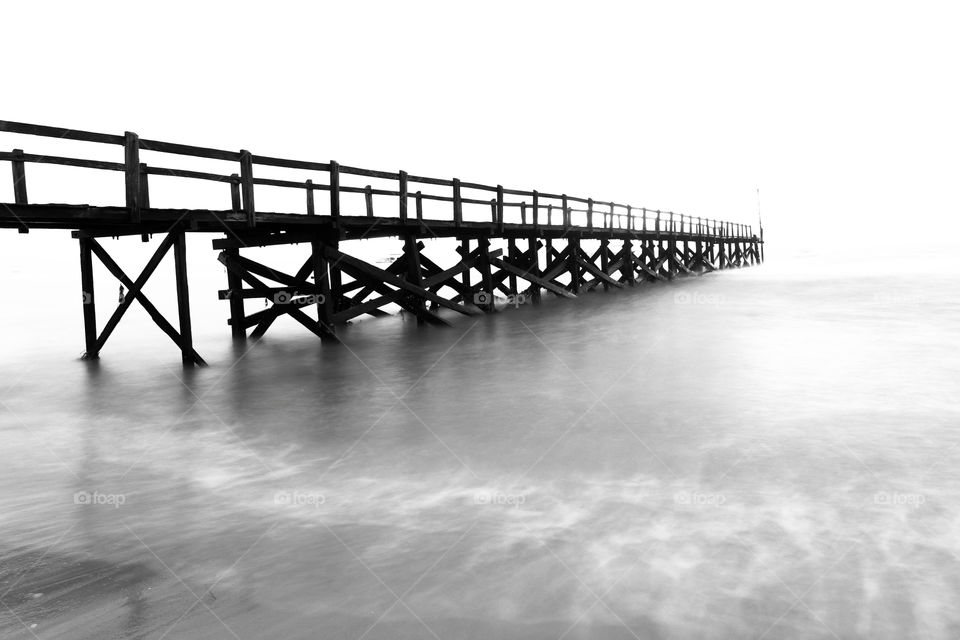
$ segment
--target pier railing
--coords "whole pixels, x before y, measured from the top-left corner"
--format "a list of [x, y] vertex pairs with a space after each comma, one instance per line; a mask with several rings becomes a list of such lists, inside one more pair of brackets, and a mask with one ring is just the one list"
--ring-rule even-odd
[[[503, 228], [505, 224], [519, 224], [541, 227], [590, 230], [623, 230], [648, 233], [697, 235], [708, 238], [750, 238], [754, 236], [751, 225], [722, 221], [583, 197], [469, 182], [454, 178], [436, 178], [341, 165], [335, 161], [317, 162], [286, 159], [253, 154], [248, 150], [230, 151], [139, 138], [134, 132], [117, 135], [0, 120], [0, 132], [4, 132], [119, 146], [124, 150], [124, 162], [119, 162], [26, 153], [22, 150], [0, 151], [0, 161], [12, 162], [15, 204], [28, 204], [26, 165], [32, 163], [60, 165], [124, 173], [125, 203], [132, 223], [140, 223], [143, 210], [150, 208], [149, 176], [154, 175], [224, 183], [229, 188], [230, 211], [244, 213], [248, 227], [256, 226], [255, 186], [267, 186], [303, 190], [305, 215], [317, 215], [316, 192], [326, 192], [329, 202], [328, 215], [335, 220], [343, 215], [343, 194], [363, 195], [363, 215], [424, 221], [424, 202], [448, 203], [447, 220], [458, 227], [473, 221], [464, 219], [464, 207], [471, 207], [472, 214], [482, 207], [489, 208], [489, 214], [481, 215], [481, 221]], [[237, 172], [222, 174], [151, 165], [140, 161], [142, 151], [237, 163]], [[297, 181], [257, 176], [257, 166], [316, 172], [324, 181]], [[341, 184], [343, 176], [372, 179], [387, 183], [388, 188]], [[391, 210], [375, 210], [374, 196], [392, 200]]]

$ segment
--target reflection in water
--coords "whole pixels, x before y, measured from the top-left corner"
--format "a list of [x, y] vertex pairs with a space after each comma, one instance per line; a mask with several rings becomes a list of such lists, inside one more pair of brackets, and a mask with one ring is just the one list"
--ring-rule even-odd
[[28, 638], [161, 637], [510, 638], [949, 637], [960, 634], [960, 553], [955, 392], [958, 316], [954, 274], [914, 265], [912, 272], [832, 276], [799, 264], [708, 275], [678, 283], [528, 306], [487, 319], [457, 319], [453, 328], [419, 328], [395, 318], [350, 326], [343, 346], [322, 345], [292, 325], [254, 347], [203, 352], [216, 366], [194, 372], [113, 351], [99, 363], [69, 363], [55, 353], [30, 360], [26, 346], [10, 349], [0, 410], [0, 586], [3, 636]]

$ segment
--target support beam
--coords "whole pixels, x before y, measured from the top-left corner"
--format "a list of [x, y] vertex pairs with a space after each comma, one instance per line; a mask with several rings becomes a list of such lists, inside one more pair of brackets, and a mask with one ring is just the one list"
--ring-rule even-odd
[[174, 253], [180, 336], [180, 344], [182, 355], [182, 361], [184, 365], [191, 366], [198, 364], [193, 357], [193, 341], [190, 311], [185, 232], [182, 229], [174, 232]]
[[99, 354], [97, 343], [97, 334], [94, 289], [94, 279], [92, 267], [92, 260], [91, 239], [82, 237], [79, 241], [80, 251], [81, 284], [83, 299], [83, 308], [85, 347], [84, 359], [99, 359]]

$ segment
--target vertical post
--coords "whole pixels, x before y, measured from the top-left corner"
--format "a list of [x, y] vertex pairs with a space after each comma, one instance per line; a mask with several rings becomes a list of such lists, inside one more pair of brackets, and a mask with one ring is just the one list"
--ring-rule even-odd
[[[540, 243], [536, 233], [528, 236], [528, 255], [529, 259], [528, 264], [529, 273], [538, 276], [541, 274], [539, 266], [539, 255]], [[541, 299], [541, 291], [538, 285], [531, 283], [530, 288], [530, 294], [533, 303], [539, 303]]]
[[148, 209], [150, 206], [149, 193], [148, 168], [145, 163], [140, 163], [139, 168], [140, 181], [139, 188], [139, 203], [142, 209]]
[[628, 231], [633, 231], [634, 229], [632, 209], [631, 205], [626, 205], [626, 216], [627, 222], [626, 227]]
[[231, 210], [237, 212], [241, 211], [243, 207], [242, 207], [240, 187], [240, 178], [238, 174], [231, 174], [230, 179], [231, 205]]
[[330, 214], [334, 222], [334, 226], [338, 225], [341, 211], [340, 204], [340, 170], [338, 162], [331, 160], [329, 164], [330, 196]]
[[494, 300], [494, 296], [491, 264], [489, 259], [490, 245], [489, 238], [485, 236], [478, 239], [480, 254], [479, 266], [481, 273], [481, 291], [486, 294], [486, 302], [477, 305], [487, 313], [491, 313], [496, 310]]
[[28, 204], [26, 178], [25, 173], [24, 152], [20, 149], [13, 149], [14, 158], [12, 161], [12, 171], [14, 195], [14, 200], [15, 204]]
[[457, 178], [453, 178], [453, 203], [454, 223], [456, 227], [460, 227], [462, 224], [463, 213], [461, 191], [461, 181]]
[[[404, 237], [404, 248], [406, 267], [406, 281], [417, 286], [422, 286], [422, 276], [420, 258], [420, 247], [416, 237], [412, 234], [406, 234]], [[411, 300], [414, 307], [422, 311], [426, 310], [425, 303], [422, 298], [416, 297]], [[417, 324], [423, 324], [423, 319], [422, 314], [418, 314], [417, 319]]]
[[312, 260], [314, 283], [320, 290], [320, 296], [317, 302], [318, 323], [321, 331], [324, 335], [333, 336], [335, 332], [333, 317], [335, 310], [334, 306], [333, 289], [330, 276], [330, 268], [328, 262], [323, 253], [323, 244], [318, 234], [311, 242]]
[[527, 205], [525, 200], [520, 203], [521, 224], [525, 226], [527, 221], [526, 210]]
[[[513, 262], [517, 252], [516, 242], [514, 238], [508, 238], [508, 261]], [[517, 289], [517, 276], [511, 272], [508, 279], [509, 281], [509, 289], [512, 295], [516, 296], [519, 293]]]
[[548, 203], [547, 212], [547, 224], [548, 226], [552, 225], [552, 217], [553, 205], [552, 203]]
[[240, 154], [241, 176], [241, 190], [243, 209], [246, 214], [247, 222], [248, 227], [252, 228], [256, 226], [255, 211], [252, 154], [246, 150], [241, 150]]
[[569, 229], [570, 225], [570, 212], [568, 206], [568, 199], [566, 194], [562, 194], [562, 215], [563, 225], [564, 229]]
[[632, 241], [628, 238], [623, 241], [621, 269], [621, 277], [625, 279], [632, 287], [635, 283], [635, 278], [634, 257], [632, 251]]
[[97, 336], [96, 316], [94, 292], [94, 280], [92, 266], [92, 259], [91, 238], [82, 237], [79, 239], [80, 253], [81, 281], [83, 307], [85, 351], [82, 359], [96, 359], [100, 356], [96, 350]]
[[[139, 204], [141, 209], [150, 209], [148, 171], [147, 166], [144, 162], [139, 165], [140, 182], [139, 199]], [[143, 233], [141, 236], [141, 242], [149, 242], [149, 234]]]
[[725, 223], [721, 223], [717, 240], [719, 257], [718, 260], [718, 268], [722, 270], [725, 268], [726, 256], [725, 238], [724, 231]]
[[496, 199], [497, 205], [497, 223], [499, 232], [503, 233], [504, 227], [504, 189], [502, 185], [497, 185]]
[[647, 231], [647, 211], [645, 207], [643, 207], [642, 210], [642, 231], [645, 232]]
[[614, 226], [614, 204], [611, 202], [609, 206], [610, 211], [609, 212], [609, 218], [607, 228], [612, 229]]
[[399, 216], [402, 222], [407, 221], [408, 189], [408, 176], [407, 172], [401, 170], [399, 173]]
[[175, 230], [174, 252], [180, 335], [180, 342], [183, 364], [189, 366], [196, 364], [193, 353], [193, 342], [189, 300], [188, 277], [187, 273], [185, 232], [182, 228]]
[[587, 227], [591, 229], [593, 228], [593, 202], [592, 198], [588, 198], [587, 207]]
[[364, 190], [366, 213], [366, 217], [373, 217], [374, 215], [373, 202], [372, 185], [367, 185]]
[[539, 230], [539, 194], [535, 189], [532, 194], [532, 223], [535, 230]]
[[124, 138], [126, 205], [132, 223], [139, 223], [141, 219], [140, 202], [140, 177], [139, 140], [137, 134], [125, 131]]
[[[234, 340], [241, 341], [245, 340], [247, 336], [246, 329], [243, 325], [245, 318], [245, 309], [244, 300], [242, 296], [243, 286], [243, 281], [239, 274], [235, 273], [233, 270], [227, 269], [228, 289], [230, 293], [229, 301], [231, 333]], [[223, 251], [235, 264], [240, 257], [239, 248], [228, 248]]]
[[[606, 237], [601, 240], [600, 252], [601, 262], [601, 270], [604, 274], [609, 275], [609, 241]], [[605, 279], [603, 282], [603, 287], [604, 291], [609, 291], [609, 285]]]
[[305, 183], [306, 195], [306, 209], [307, 215], [311, 216], [315, 215], [315, 204], [313, 184], [312, 179], [307, 179]]
[[582, 286], [582, 276], [580, 266], [578, 260], [580, 256], [580, 245], [579, 238], [570, 238], [567, 240], [569, 249], [567, 259], [567, 266], [571, 277], [570, 288], [574, 294], [579, 294]]
[[[462, 281], [465, 292], [469, 292], [471, 288], [471, 268], [467, 268], [462, 271]], [[470, 254], [470, 240], [467, 238], [461, 238], [461, 254], [462, 260], [467, 260]], [[473, 301], [467, 298], [467, 294], [464, 292], [464, 303], [472, 303]]]
[[[415, 203], [416, 217], [418, 221], [422, 222], [423, 218], [423, 212], [422, 193], [418, 190], [415, 195]], [[418, 255], [418, 263], [419, 261], [419, 253]]]

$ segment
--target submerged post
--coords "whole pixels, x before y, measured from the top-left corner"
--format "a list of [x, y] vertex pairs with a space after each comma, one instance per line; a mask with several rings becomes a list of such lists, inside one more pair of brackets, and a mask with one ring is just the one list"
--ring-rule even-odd
[[99, 359], [97, 348], [97, 332], [94, 290], [94, 276], [93, 278], [91, 239], [86, 237], [79, 238], [80, 255], [81, 281], [83, 309], [85, 348], [83, 359]]
[[197, 364], [194, 357], [191, 319], [190, 312], [188, 278], [187, 274], [185, 230], [181, 229], [175, 231], [174, 252], [180, 335], [180, 343], [183, 364], [189, 366]]

